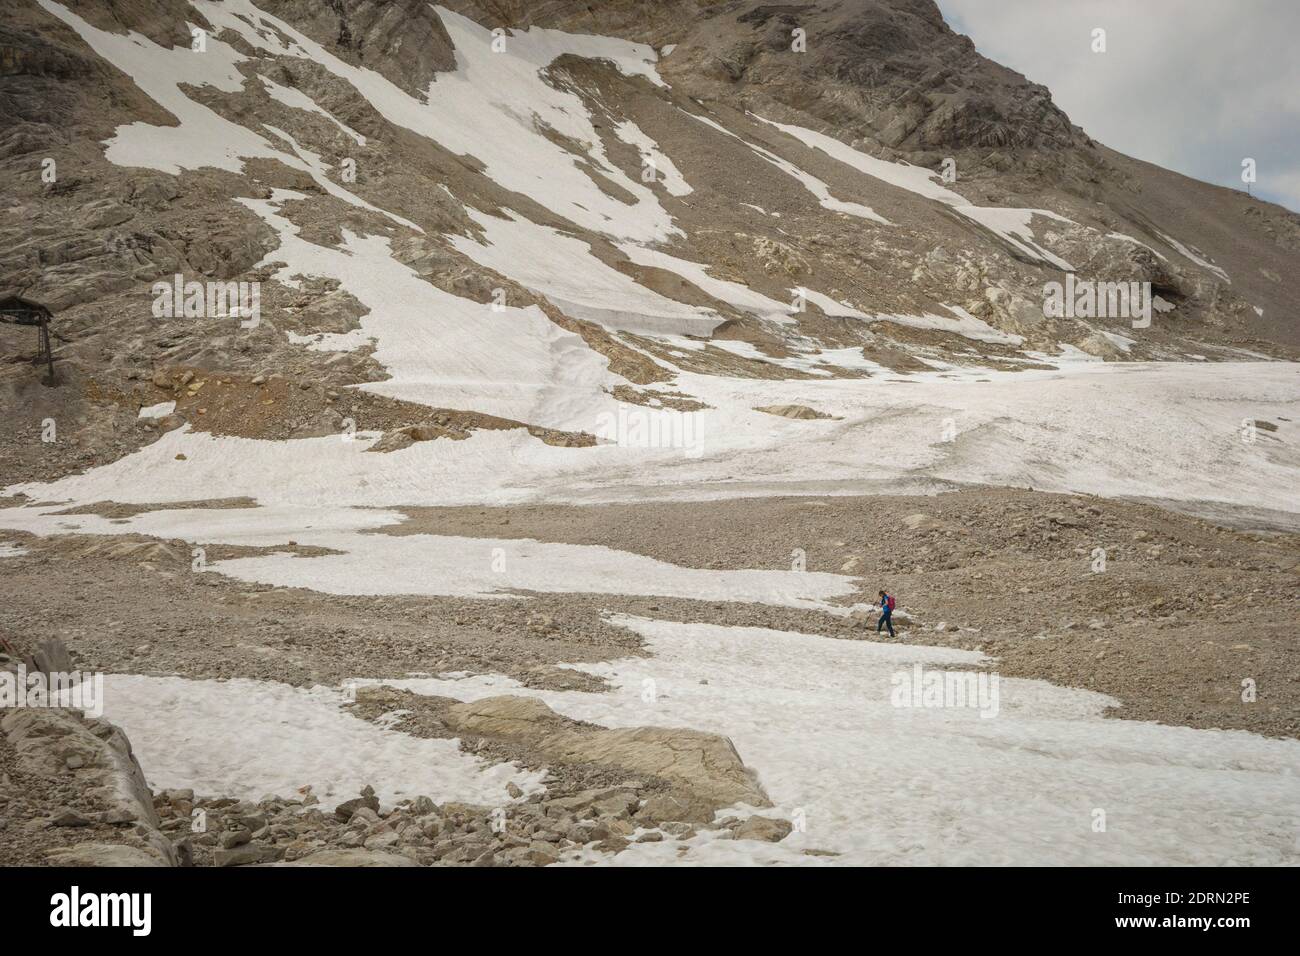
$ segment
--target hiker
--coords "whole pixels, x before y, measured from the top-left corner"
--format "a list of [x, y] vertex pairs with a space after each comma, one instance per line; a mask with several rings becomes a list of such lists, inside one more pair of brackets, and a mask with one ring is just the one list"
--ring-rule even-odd
[[891, 638], [895, 638], [895, 632], [892, 623], [892, 615], [895, 605], [895, 598], [882, 589], [879, 593], [879, 617], [876, 630], [878, 634], [882, 627], [887, 627]]

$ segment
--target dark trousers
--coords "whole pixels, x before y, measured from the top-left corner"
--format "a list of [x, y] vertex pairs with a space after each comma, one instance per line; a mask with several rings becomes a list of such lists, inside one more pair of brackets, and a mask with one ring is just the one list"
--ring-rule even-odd
[[877, 633], [880, 633], [882, 627], [887, 627], [890, 637], [896, 637], [892, 623], [892, 611], [885, 610], [881, 612], [877, 625]]

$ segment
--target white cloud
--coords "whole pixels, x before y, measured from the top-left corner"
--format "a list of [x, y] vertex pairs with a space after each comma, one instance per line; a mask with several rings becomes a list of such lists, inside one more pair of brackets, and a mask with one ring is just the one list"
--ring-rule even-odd
[[[1210, 182], [1239, 189], [1242, 158], [1257, 160], [1257, 194], [1300, 211], [1300, 59], [1294, 46], [1300, 31], [1300, 4], [1293, 0], [1199, 0], [1195, 2], [1112, 0], [936, 0], [952, 28], [970, 36], [981, 53], [1050, 88], [1054, 101], [1094, 138], [1122, 152]], [[1093, 29], [1106, 30], [1106, 53], [1092, 52]]]

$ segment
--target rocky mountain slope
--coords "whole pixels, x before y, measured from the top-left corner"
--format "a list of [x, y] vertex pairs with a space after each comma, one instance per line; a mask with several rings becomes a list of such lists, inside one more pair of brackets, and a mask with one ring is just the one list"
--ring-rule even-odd
[[[0, 321], [0, 562], [13, 590], [0, 613], [6, 665], [38, 634], [66, 640], [72, 662], [105, 677], [105, 717], [129, 734], [155, 804], [137, 811], [175, 842], [178, 862], [531, 865], [609, 863], [1295, 863], [1300, 820], [1286, 799], [1299, 766], [1291, 630], [1297, 569], [1299, 216], [1112, 152], [1072, 124], [1042, 87], [980, 56], [928, 0], [830, 0], [814, 3], [466, 0], [21, 0], [0, 29], [0, 293], [50, 307], [58, 380], [42, 383], [32, 326]], [[102, 808], [69, 802], [86, 765], [37, 767], [5, 736], [0, 787], [23, 862], [42, 860], [59, 806], [107, 828]], [[1005, 690], [981, 709], [897, 704], [897, 677], [925, 670]], [[1138, 298], [1101, 314], [1048, 308], [1052, 283], [1135, 283]], [[877, 640], [869, 622], [879, 587], [900, 593], [900, 640]], [[1091, 826], [1095, 807], [1119, 808], [1103, 841]]]

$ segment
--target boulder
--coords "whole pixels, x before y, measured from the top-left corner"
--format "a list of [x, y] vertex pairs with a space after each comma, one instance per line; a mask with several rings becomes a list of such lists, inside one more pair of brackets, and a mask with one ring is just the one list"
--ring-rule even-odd
[[757, 840], [767, 842], [778, 842], [786, 837], [793, 829], [792, 824], [786, 820], [754, 815], [744, 820], [735, 828], [735, 839], [742, 840]]
[[362, 808], [366, 808], [375, 813], [379, 811], [379, 802], [372, 787], [367, 786], [361, 792], [361, 796], [339, 804], [335, 810], [335, 814], [338, 819], [345, 822], [350, 820], [355, 813]]
[[17, 753], [20, 765], [28, 772], [62, 781], [67, 778], [69, 757], [77, 757], [81, 765], [75, 772], [78, 790], [100, 809], [101, 818], [107, 822], [128, 822], [137, 824], [131, 836], [144, 853], [158, 855], [151, 865], [176, 865], [177, 857], [172, 843], [161, 831], [161, 823], [154, 806], [152, 793], [124, 733], [108, 721], [87, 717], [77, 710], [69, 708], [20, 708], [0, 718], [0, 727]]
[[173, 865], [160, 856], [139, 847], [121, 844], [84, 843], [48, 851], [47, 858], [52, 866], [67, 867], [156, 867]]
[[775, 416], [803, 420], [830, 419], [834, 416], [816, 410], [808, 406], [791, 404], [755, 407], [754, 410]]
[[504, 738], [536, 749], [549, 759], [570, 764], [595, 764], [637, 775], [651, 774], [666, 780], [690, 794], [720, 806], [741, 802], [754, 806], [772, 805], [728, 738], [691, 729], [650, 727], [609, 729], [579, 723], [560, 716], [535, 697], [501, 696], [453, 705], [443, 717], [444, 723], [454, 731]]
[[213, 864], [218, 867], [228, 867], [239, 866], [270, 862], [276, 860], [281, 854], [275, 848], [248, 843], [231, 849], [217, 849], [213, 855]]
[[668, 822], [678, 822], [692, 824], [707, 824], [713, 821], [716, 808], [712, 802], [689, 794], [661, 792], [650, 796], [635, 816], [636, 821], [643, 826], [656, 826]]

